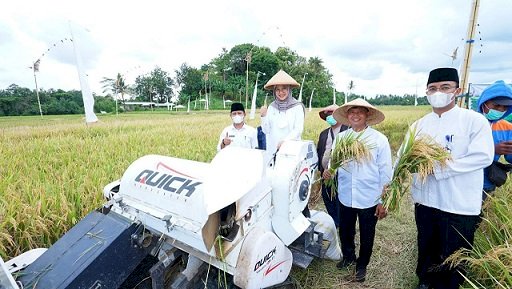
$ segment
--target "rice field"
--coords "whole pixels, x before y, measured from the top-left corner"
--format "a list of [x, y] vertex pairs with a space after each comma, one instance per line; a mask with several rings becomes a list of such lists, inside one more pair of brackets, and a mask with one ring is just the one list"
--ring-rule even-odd
[[[99, 115], [99, 123], [86, 126], [82, 116], [8, 117], [0, 118], [0, 255], [6, 260], [31, 248], [49, 246], [85, 215], [103, 203], [102, 190], [103, 186], [121, 177], [125, 169], [134, 161], [143, 155], [158, 154], [205, 162], [209, 162], [216, 154], [216, 146], [221, 130], [231, 122], [227, 111], [195, 112], [191, 113], [162, 111], [147, 113], [131, 113], [116, 115]], [[349, 281], [352, 271], [336, 269], [334, 261], [316, 260], [307, 270], [293, 269], [292, 276], [303, 288], [414, 288], [416, 284], [414, 272], [416, 260], [415, 242], [416, 234], [411, 204], [407, 200], [401, 211], [393, 214], [378, 223], [376, 240], [366, 282], [358, 284]], [[429, 111], [429, 107], [391, 107], [382, 107], [387, 119], [375, 127], [388, 137], [394, 154], [397, 150], [410, 123]], [[319, 132], [328, 126], [318, 116], [318, 109], [307, 113], [303, 138], [317, 141]], [[255, 127], [259, 124], [259, 117], [247, 122]], [[321, 200], [317, 206], [322, 207]]]

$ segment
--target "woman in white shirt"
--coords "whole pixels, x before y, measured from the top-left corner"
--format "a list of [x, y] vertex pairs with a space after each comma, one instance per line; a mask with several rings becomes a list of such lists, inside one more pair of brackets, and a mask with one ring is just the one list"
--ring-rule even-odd
[[275, 99], [268, 107], [264, 106], [260, 110], [261, 118], [261, 127], [266, 136], [266, 147], [267, 151], [274, 154], [279, 148], [284, 140], [300, 140], [304, 126], [304, 120], [305, 112], [303, 104], [292, 97], [291, 89], [300, 87], [299, 83], [281, 69], [265, 84], [264, 88], [272, 90]]

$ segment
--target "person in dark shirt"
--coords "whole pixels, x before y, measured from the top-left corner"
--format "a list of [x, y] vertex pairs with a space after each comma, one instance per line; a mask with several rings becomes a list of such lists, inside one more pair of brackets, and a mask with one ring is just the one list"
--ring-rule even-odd
[[[337, 122], [332, 115], [333, 111], [337, 109], [338, 105], [333, 104], [322, 109], [319, 113], [320, 118], [327, 122], [330, 126], [320, 133], [317, 145], [318, 165], [320, 174], [321, 176], [326, 168], [327, 168], [331, 152], [333, 141], [338, 133], [347, 129], [348, 127]], [[322, 183], [321, 190], [321, 195], [327, 212], [334, 220], [336, 227], [339, 227], [339, 202], [336, 193], [331, 197], [331, 188]]]

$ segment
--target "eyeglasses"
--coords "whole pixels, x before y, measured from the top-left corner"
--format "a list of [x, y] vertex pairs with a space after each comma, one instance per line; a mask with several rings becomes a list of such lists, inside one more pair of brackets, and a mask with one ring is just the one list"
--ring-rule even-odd
[[434, 86], [430, 87], [429, 86], [426, 90], [426, 94], [429, 95], [431, 95], [437, 92], [438, 91], [443, 92], [441, 93], [446, 93], [451, 91], [452, 89], [456, 89], [456, 87], [454, 86], [447, 85], [443, 85], [438, 88]]

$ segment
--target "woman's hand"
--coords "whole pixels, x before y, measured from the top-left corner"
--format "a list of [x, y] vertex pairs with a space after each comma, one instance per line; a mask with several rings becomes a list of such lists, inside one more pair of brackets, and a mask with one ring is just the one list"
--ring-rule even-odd
[[265, 105], [263, 105], [260, 110], [260, 115], [261, 117], [265, 117], [267, 113], [267, 106]]

